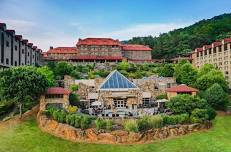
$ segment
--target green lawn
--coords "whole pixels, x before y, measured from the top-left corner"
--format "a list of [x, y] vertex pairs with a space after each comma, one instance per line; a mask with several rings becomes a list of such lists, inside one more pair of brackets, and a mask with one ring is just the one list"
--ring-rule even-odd
[[33, 119], [8, 129], [0, 130], [0, 152], [231, 152], [231, 116], [223, 116], [225, 117], [218, 116], [214, 122], [214, 127], [208, 131], [194, 133], [189, 135], [184, 136], [173, 139], [171, 139], [155, 142], [151, 144], [139, 145], [111, 145], [89, 144], [82, 144], [74, 143], [60, 139], [45, 133], [41, 132], [37, 126], [35, 120]]

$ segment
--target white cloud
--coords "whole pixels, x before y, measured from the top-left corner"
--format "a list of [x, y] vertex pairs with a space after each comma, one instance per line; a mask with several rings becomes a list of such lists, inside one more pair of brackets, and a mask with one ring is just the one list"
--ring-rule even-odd
[[106, 37], [111, 37], [116, 38], [122, 40], [127, 40], [133, 38], [131, 37], [140, 36], [147, 36], [151, 35], [154, 36], [158, 36], [159, 34], [167, 32], [178, 28], [182, 28], [186, 26], [190, 25], [190, 23], [161, 23], [163, 24], [156, 23], [152, 23], [150, 24], [142, 24], [131, 26], [130, 27], [119, 30], [106, 33], [98, 34], [100, 35], [94, 35], [94, 34], [91, 36]]
[[189, 23], [166, 23], [158, 24], [160, 23], [141, 24], [130, 26], [123, 29], [112, 31], [106, 32], [102, 32], [102, 29], [96, 28], [90, 28], [90, 26], [84, 25], [80, 23], [73, 23], [68, 25], [72, 28], [74, 32], [70, 33], [65, 32], [58, 29], [50, 29], [49, 27], [43, 26], [35, 21], [36, 22], [25, 20], [21, 20], [7, 19], [3, 20], [7, 25], [7, 29], [14, 29], [16, 32], [16, 34], [21, 34], [25, 38], [39, 47], [45, 51], [49, 50], [49, 46], [55, 46], [53, 47], [64, 46], [74, 46], [78, 39], [78, 38], [95, 37], [110, 37], [116, 39], [123, 40], [127, 40], [133, 37], [138, 36], [147, 36], [151, 35], [153, 36], [157, 36], [161, 33], [164, 33], [175, 29], [184, 27], [191, 24]]

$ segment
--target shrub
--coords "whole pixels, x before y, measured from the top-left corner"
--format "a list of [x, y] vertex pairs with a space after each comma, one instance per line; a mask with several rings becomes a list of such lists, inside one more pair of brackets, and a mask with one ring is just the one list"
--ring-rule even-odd
[[187, 94], [181, 94], [183, 95], [178, 95], [172, 98], [171, 98], [170, 102], [167, 102], [167, 107], [175, 114], [181, 114], [188, 113], [190, 115], [193, 110], [197, 108], [199, 108], [200, 109], [209, 107], [208, 103], [206, 102], [207, 101], [196, 96], [192, 96]]
[[188, 123], [189, 121], [189, 115], [187, 114], [182, 114], [180, 115], [162, 115], [163, 119], [163, 123], [166, 125], [172, 125], [181, 124]]
[[58, 121], [58, 115], [59, 111], [57, 110], [55, 110], [52, 114], [53, 119]]
[[81, 126], [81, 129], [85, 129], [89, 127], [91, 123], [91, 118], [88, 116], [82, 116], [80, 128]]
[[144, 131], [150, 129], [150, 127], [149, 120], [147, 116], [145, 116], [137, 120], [137, 124], [139, 132], [140, 131]]
[[212, 108], [211, 107], [207, 109], [208, 114], [209, 118], [209, 120], [213, 120], [216, 116], [216, 111]]
[[107, 125], [105, 120], [101, 118], [97, 118], [95, 121], [96, 126], [97, 130], [104, 129], [106, 129], [106, 125]]
[[206, 109], [197, 109], [199, 108], [196, 109], [192, 111], [192, 115], [190, 117], [191, 122], [194, 123], [201, 123], [207, 120], [209, 120], [208, 110]]
[[70, 125], [71, 125], [72, 114], [71, 116], [71, 114], [67, 114], [66, 119], [66, 123]]
[[151, 129], [160, 128], [163, 126], [163, 118], [159, 115], [155, 115], [157, 116], [151, 116], [149, 121], [150, 125], [150, 127]]
[[72, 84], [70, 87], [71, 91], [74, 92], [78, 90], [78, 85], [76, 84]]
[[206, 99], [210, 106], [214, 108], [215, 109], [220, 110], [224, 110], [227, 105], [228, 101], [228, 95], [218, 83], [216, 83], [211, 86], [211, 87], [206, 90], [203, 97]]
[[78, 94], [72, 93], [69, 95], [69, 98], [70, 104], [75, 106], [79, 106], [79, 103], [80, 99]]
[[8, 101], [0, 101], [0, 115], [4, 114], [11, 111], [15, 105], [14, 102]]
[[77, 106], [70, 106], [72, 105], [68, 106], [68, 108], [67, 109], [69, 113], [73, 113], [77, 112], [78, 108]]
[[73, 114], [72, 113], [70, 120], [71, 118], [70, 123], [70, 125], [73, 126], [75, 126], [75, 117], [77, 117]]
[[123, 124], [125, 130], [129, 132], [138, 132], [138, 126], [136, 121], [134, 120], [126, 120]]
[[75, 115], [74, 118], [74, 127], [79, 128], [81, 127], [81, 123], [82, 117], [78, 115]]
[[58, 122], [63, 123], [65, 123], [66, 117], [66, 113], [62, 110], [63, 111], [58, 111], [57, 116], [57, 118]]
[[106, 130], [111, 131], [113, 127], [113, 121], [111, 120], [106, 120]]
[[162, 99], [168, 99], [167, 96], [167, 94], [165, 93], [163, 94], [161, 94], [157, 96], [156, 97], [157, 100]]

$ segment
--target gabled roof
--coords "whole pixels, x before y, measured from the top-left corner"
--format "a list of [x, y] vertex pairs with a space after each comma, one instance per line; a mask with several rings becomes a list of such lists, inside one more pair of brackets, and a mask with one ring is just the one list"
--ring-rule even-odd
[[58, 48], [49, 49], [51, 50], [47, 51], [47, 53], [51, 53], [62, 54], [66, 54], [67, 53], [68, 54], [73, 53], [77, 53], [76, 47], [56, 47]]
[[120, 44], [119, 40], [115, 40], [111, 38], [88, 38], [84, 39], [79, 39], [78, 43], [77, 41], [77, 46], [80, 45], [111, 45], [109, 46], [114, 45], [120, 45]]
[[132, 82], [126, 78], [126, 77], [116, 70], [115, 70], [111, 72], [107, 77], [103, 83], [101, 84], [100, 89], [101, 90], [108, 91], [106, 90], [111, 91], [118, 91], [131, 90], [138, 89], [138, 87]]
[[122, 50], [127, 51], [151, 51], [152, 49], [147, 46], [143, 45], [135, 44], [125, 44], [123, 45], [122, 46]]
[[67, 95], [71, 93], [70, 91], [61, 87], [50, 87], [52, 88], [48, 88], [46, 92], [46, 94], [52, 95], [53, 93], [53, 95], [58, 94], [66, 94]]
[[194, 88], [188, 86], [184, 84], [183, 84], [169, 88], [166, 89], [167, 92], [198, 92], [198, 90]]

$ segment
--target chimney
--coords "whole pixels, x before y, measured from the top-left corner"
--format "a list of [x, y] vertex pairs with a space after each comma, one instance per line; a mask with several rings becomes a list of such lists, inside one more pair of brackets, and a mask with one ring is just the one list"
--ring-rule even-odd
[[50, 50], [54, 49], [53, 48], [53, 46], [50, 46]]

